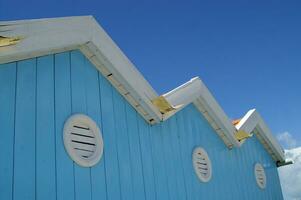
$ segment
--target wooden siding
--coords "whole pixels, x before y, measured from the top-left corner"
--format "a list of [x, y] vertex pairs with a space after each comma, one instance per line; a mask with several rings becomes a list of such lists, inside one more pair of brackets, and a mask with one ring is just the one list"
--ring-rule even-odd
[[[242, 147], [228, 150], [204, 118], [192, 104], [188, 106], [165, 122], [152, 126], [148, 125], [144, 120], [124, 99], [78, 50], [0, 65], [0, 124], [2, 129], [0, 133], [0, 199], [11, 200], [51, 199], [66, 200], [114, 200], [118, 199], [129, 200], [178, 200], [209, 199], [269, 199], [273, 200], [282, 199], [282, 195], [276, 166], [269, 155], [255, 137], [247, 140]], [[62, 131], [65, 120], [73, 113], [85, 113], [95, 120], [101, 129], [104, 141], [104, 156], [96, 166], [89, 168], [83, 168], [74, 163], [67, 154], [64, 148], [62, 137]], [[201, 146], [206, 149], [211, 160], [213, 168], [212, 180], [206, 184], [199, 181], [193, 170], [191, 156], [193, 148], [197, 146]], [[260, 162], [264, 165], [267, 177], [267, 187], [263, 190], [256, 185], [253, 169], [256, 162]]]

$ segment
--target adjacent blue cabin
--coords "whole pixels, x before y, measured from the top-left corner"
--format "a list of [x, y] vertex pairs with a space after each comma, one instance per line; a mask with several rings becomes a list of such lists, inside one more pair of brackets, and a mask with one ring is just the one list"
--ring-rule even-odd
[[251, 110], [240, 120], [232, 124], [206, 87], [198, 78], [194, 79], [166, 94], [158, 96], [133, 65], [107, 35], [92, 17], [88, 16], [0, 23], [0, 31], [6, 27], [10, 27], [3, 37], [0, 53], [0, 134], [0, 200], [89, 200], [144, 200], [243, 199], [283, 199], [278, 175], [277, 168], [285, 163], [283, 151], [256, 110]]

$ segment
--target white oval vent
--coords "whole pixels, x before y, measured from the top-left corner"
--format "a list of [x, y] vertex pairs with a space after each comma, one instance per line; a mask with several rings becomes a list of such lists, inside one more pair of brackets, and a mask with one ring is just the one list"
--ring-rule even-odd
[[75, 114], [68, 119], [65, 124], [64, 129], [64, 144], [67, 151], [69, 155], [72, 159], [74, 161], [81, 166], [86, 167], [90, 167], [98, 163], [102, 156], [103, 150], [103, 142], [100, 130], [95, 122], [89, 117], [85, 115], [81, 114]]
[[203, 182], [207, 182], [211, 179], [212, 173], [212, 169], [211, 162], [206, 151], [202, 148], [200, 147], [196, 147], [193, 152], [192, 159], [193, 165], [195, 172], [200, 180]]
[[255, 176], [257, 184], [261, 189], [264, 189], [266, 186], [266, 176], [265, 171], [262, 165], [258, 163], [256, 163], [254, 169]]

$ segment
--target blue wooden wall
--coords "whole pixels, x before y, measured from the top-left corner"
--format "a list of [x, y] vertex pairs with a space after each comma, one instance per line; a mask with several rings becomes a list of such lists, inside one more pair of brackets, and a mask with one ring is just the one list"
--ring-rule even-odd
[[[46, 200], [50, 199], [65, 200], [113, 200], [117, 199], [128, 200], [181, 200], [204, 199], [282, 199], [282, 195], [277, 170], [273, 161], [255, 137], [251, 138], [241, 147], [229, 151], [207, 122], [194, 106], [190, 105], [165, 122], [154, 126], [149, 126], [97, 70], [91, 64], [78, 50], [0, 65], [0, 185], [0, 200]], [[73, 113], [85, 113], [94, 119], [101, 128], [104, 141], [104, 156], [96, 166], [89, 168], [83, 168], [74, 163], [67, 154], [64, 148], [62, 137], [62, 131], [65, 120]], [[200, 182], [194, 172], [192, 167], [191, 154], [195, 146], [201, 146], [205, 148], [210, 156], [213, 167], [213, 173], [211, 181], [207, 183]], [[256, 161], [264, 164], [267, 176], [267, 187], [263, 190], [257, 187], [253, 172], [253, 168]]]

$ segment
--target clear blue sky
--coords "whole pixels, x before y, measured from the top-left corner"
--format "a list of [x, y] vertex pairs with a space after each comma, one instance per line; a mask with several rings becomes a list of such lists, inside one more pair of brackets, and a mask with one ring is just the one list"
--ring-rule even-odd
[[159, 94], [170, 90], [196, 76], [200, 76], [209, 88], [230, 118], [238, 118], [244, 115], [246, 111], [255, 107], [263, 116], [275, 134], [287, 131], [300, 141], [301, 137], [301, 7], [300, 1], [207, 1], [184, 1], [180, 2], [156, 0], [150, 1], [112, 1], [86, 0], [51, 0], [46, 1], [36, 0], [17, 1], [11, 0], [0, 0], [0, 20], [12, 20], [49, 17], [85, 15], [93, 15], [157, 91]]

